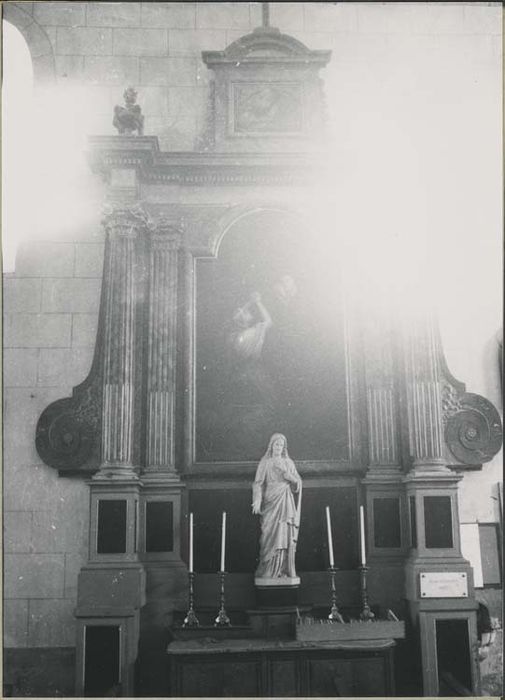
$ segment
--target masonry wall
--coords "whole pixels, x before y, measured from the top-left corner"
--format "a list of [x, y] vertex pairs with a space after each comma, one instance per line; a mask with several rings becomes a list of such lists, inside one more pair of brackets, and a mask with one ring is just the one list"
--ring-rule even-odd
[[[431, 249], [445, 254], [431, 259], [433, 276], [425, 284], [438, 294], [448, 364], [458, 379], [468, 382], [468, 390], [483, 394], [501, 408], [496, 342], [501, 304], [501, 178], [501, 6], [491, 3], [432, 4], [428, 11], [420, 4], [388, 6], [353, 3], [271, 3], [271, 23], [313, 48], [333, 50], [333, 59], [325, 74], [330, 133], [338, 155], [337, 196], [340, 220], [363, 249], [387, 238], [393, 252], [404, 231], [425, 232]], [[88, 487], [81, 481], [60, 478], [36, 456], [34, 440], [36, 422], [43, 409], [84, 379], [90, 367], [95, 339], [103, 247], [99, 223], [100, 185], [91, 195], [91, 175], [81, 195], [89, 193], [97, 213], [84, 222], [68, 216], [58, 235], [37, 239], [37, 230], [19, 252], [15, 272], [4, 277], [4, 456], [5, 646], [11, 648], [71, 647], [75, 644], [73, 618], [78, 571], [86, 559], [88, 531]], [[6, 2], [3, 16], [21, 30], [31, 50], [38, 90], [71, 101], [80, 94], [80, 128], [87, 134], [113, 134], [112, 111], [127, 84], [136, 85], [145, 118], [145, 133], [158, 135], [162, 150], [198, 149], [208, 106], [210, 73], [200, 59], [201, 50], [220, 50], [261, 23], [260, 3], [208, 3]], [[501, 478], [499, 458], [479, 472], [466, 475], [461, 490], [462, 522], [498, 522], [496, 484]], [[496, 184], [481, 186], [481, 172], [496, 174]], [[423, 156], [423, 147], [438, 154], [436, 162]], [[463, 173], [457, 188], [447, 186]], [[399, 145], [393, 152], [388, 144], [393, 139]]]

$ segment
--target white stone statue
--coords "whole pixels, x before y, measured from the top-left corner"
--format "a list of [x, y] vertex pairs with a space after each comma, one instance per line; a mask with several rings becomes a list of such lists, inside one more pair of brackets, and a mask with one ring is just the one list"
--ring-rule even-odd
[[[288, 456], [286, 437], [279, 433], [274, 433], [270, 439], [267, 451], [259, 463], [253, 487], [253, 498], [252, 509], [254, 514], [259, 514], [261, 519], [261, 530], [259, 564], [255, 574], [255, 584], [259, 586], [297, 585], [301, 582], [295, 571], [295, 555], [299, 529], [302, 488], [302, 482], [294, 463]], [[297, 503], [294, 495], [297, 494]]]

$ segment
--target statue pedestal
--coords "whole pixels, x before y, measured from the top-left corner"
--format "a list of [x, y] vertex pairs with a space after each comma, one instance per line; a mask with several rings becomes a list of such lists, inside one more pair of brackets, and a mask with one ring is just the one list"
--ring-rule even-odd
[[291, 587], [296, 586], [297, 588], [300, 584], [300, 577], [287, 577], [277, 578], [259, 577], [255, 577], [254, 582], [256, 587], [262, 588], [277, 587]]
[[298, 602], [298, 592], [300, 584], [300, 577], [286, 577], [273, 579], [269, 578], [255, 578], [256, 601], [259, 608], [263, 608], [296, 607]]

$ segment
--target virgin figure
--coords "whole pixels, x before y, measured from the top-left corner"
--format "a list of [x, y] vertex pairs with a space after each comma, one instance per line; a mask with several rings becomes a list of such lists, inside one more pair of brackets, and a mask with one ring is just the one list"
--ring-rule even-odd
[[[255, 575], [255, 584], [260, 585], [295, 585], [299, 583], [295, 568], [295, 557], [299, 526], [302, 488], [302, 482], [294, 463], [288, 455], [286, 437], [279, 433], [274, 433], [270, 439], [268, 448], [258, 466], [253, 487], [253, 498], [252, 509], [254, 514], [260, 515], [261, 529], [259, 562]], [[297, 493], [297, 502], [294, 501]]]

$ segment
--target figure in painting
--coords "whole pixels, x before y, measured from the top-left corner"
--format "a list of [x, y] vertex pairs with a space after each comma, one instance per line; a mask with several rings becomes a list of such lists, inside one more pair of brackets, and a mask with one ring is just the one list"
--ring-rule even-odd
[[229, 361], [230, 379], [231, 383], [230, 390], [236, 406], [246, 406], [250, 411], [253, 406], [255, 411], [261, 406], [263, 414], [270, 403], [271, 383], [261, 360], [262, 352], [268, 330], [272, 325], [270, 314], [262, 302], [259, 292], [253, 292], [246, 304], [236, 310], [233, 316], [231, 329], [228, 335], [227, 340], [230, 356]]
[[291, 275], [285, 274], [278, 279], [274, 285], [275, 294], [277, 299], [285, 306], [288, 306], [295, 298], [298, 291], [295, 281]]
[[[274, 433], [270, 439], [267, 451], [259, 463], [253, 487], [253, 498], [252, 509], [254, 514], [260, 515], [261, 525], [259, 564], [255, 574], [255, 583], [261, 585], [273, 585], [277, 584], [294, 585], [299, 583], [295, 568], [295, 555], [299, 529], [302, 486], [302, 482], [294, 463], [288, 456], [286, 437], [279, 433]], [[297, 504], [293, 495], [297, 493]]]
[[229, 337], [229, 341], [237, 356], [249, 360], [255, 360], [260, 357], [268, 328], [273, 324], [270, 315], [261, 300], [261, 295], [257, 292], [253, 292], [245, 305], [236, 310], [233, 317], [233, 322], [234, 326]]

